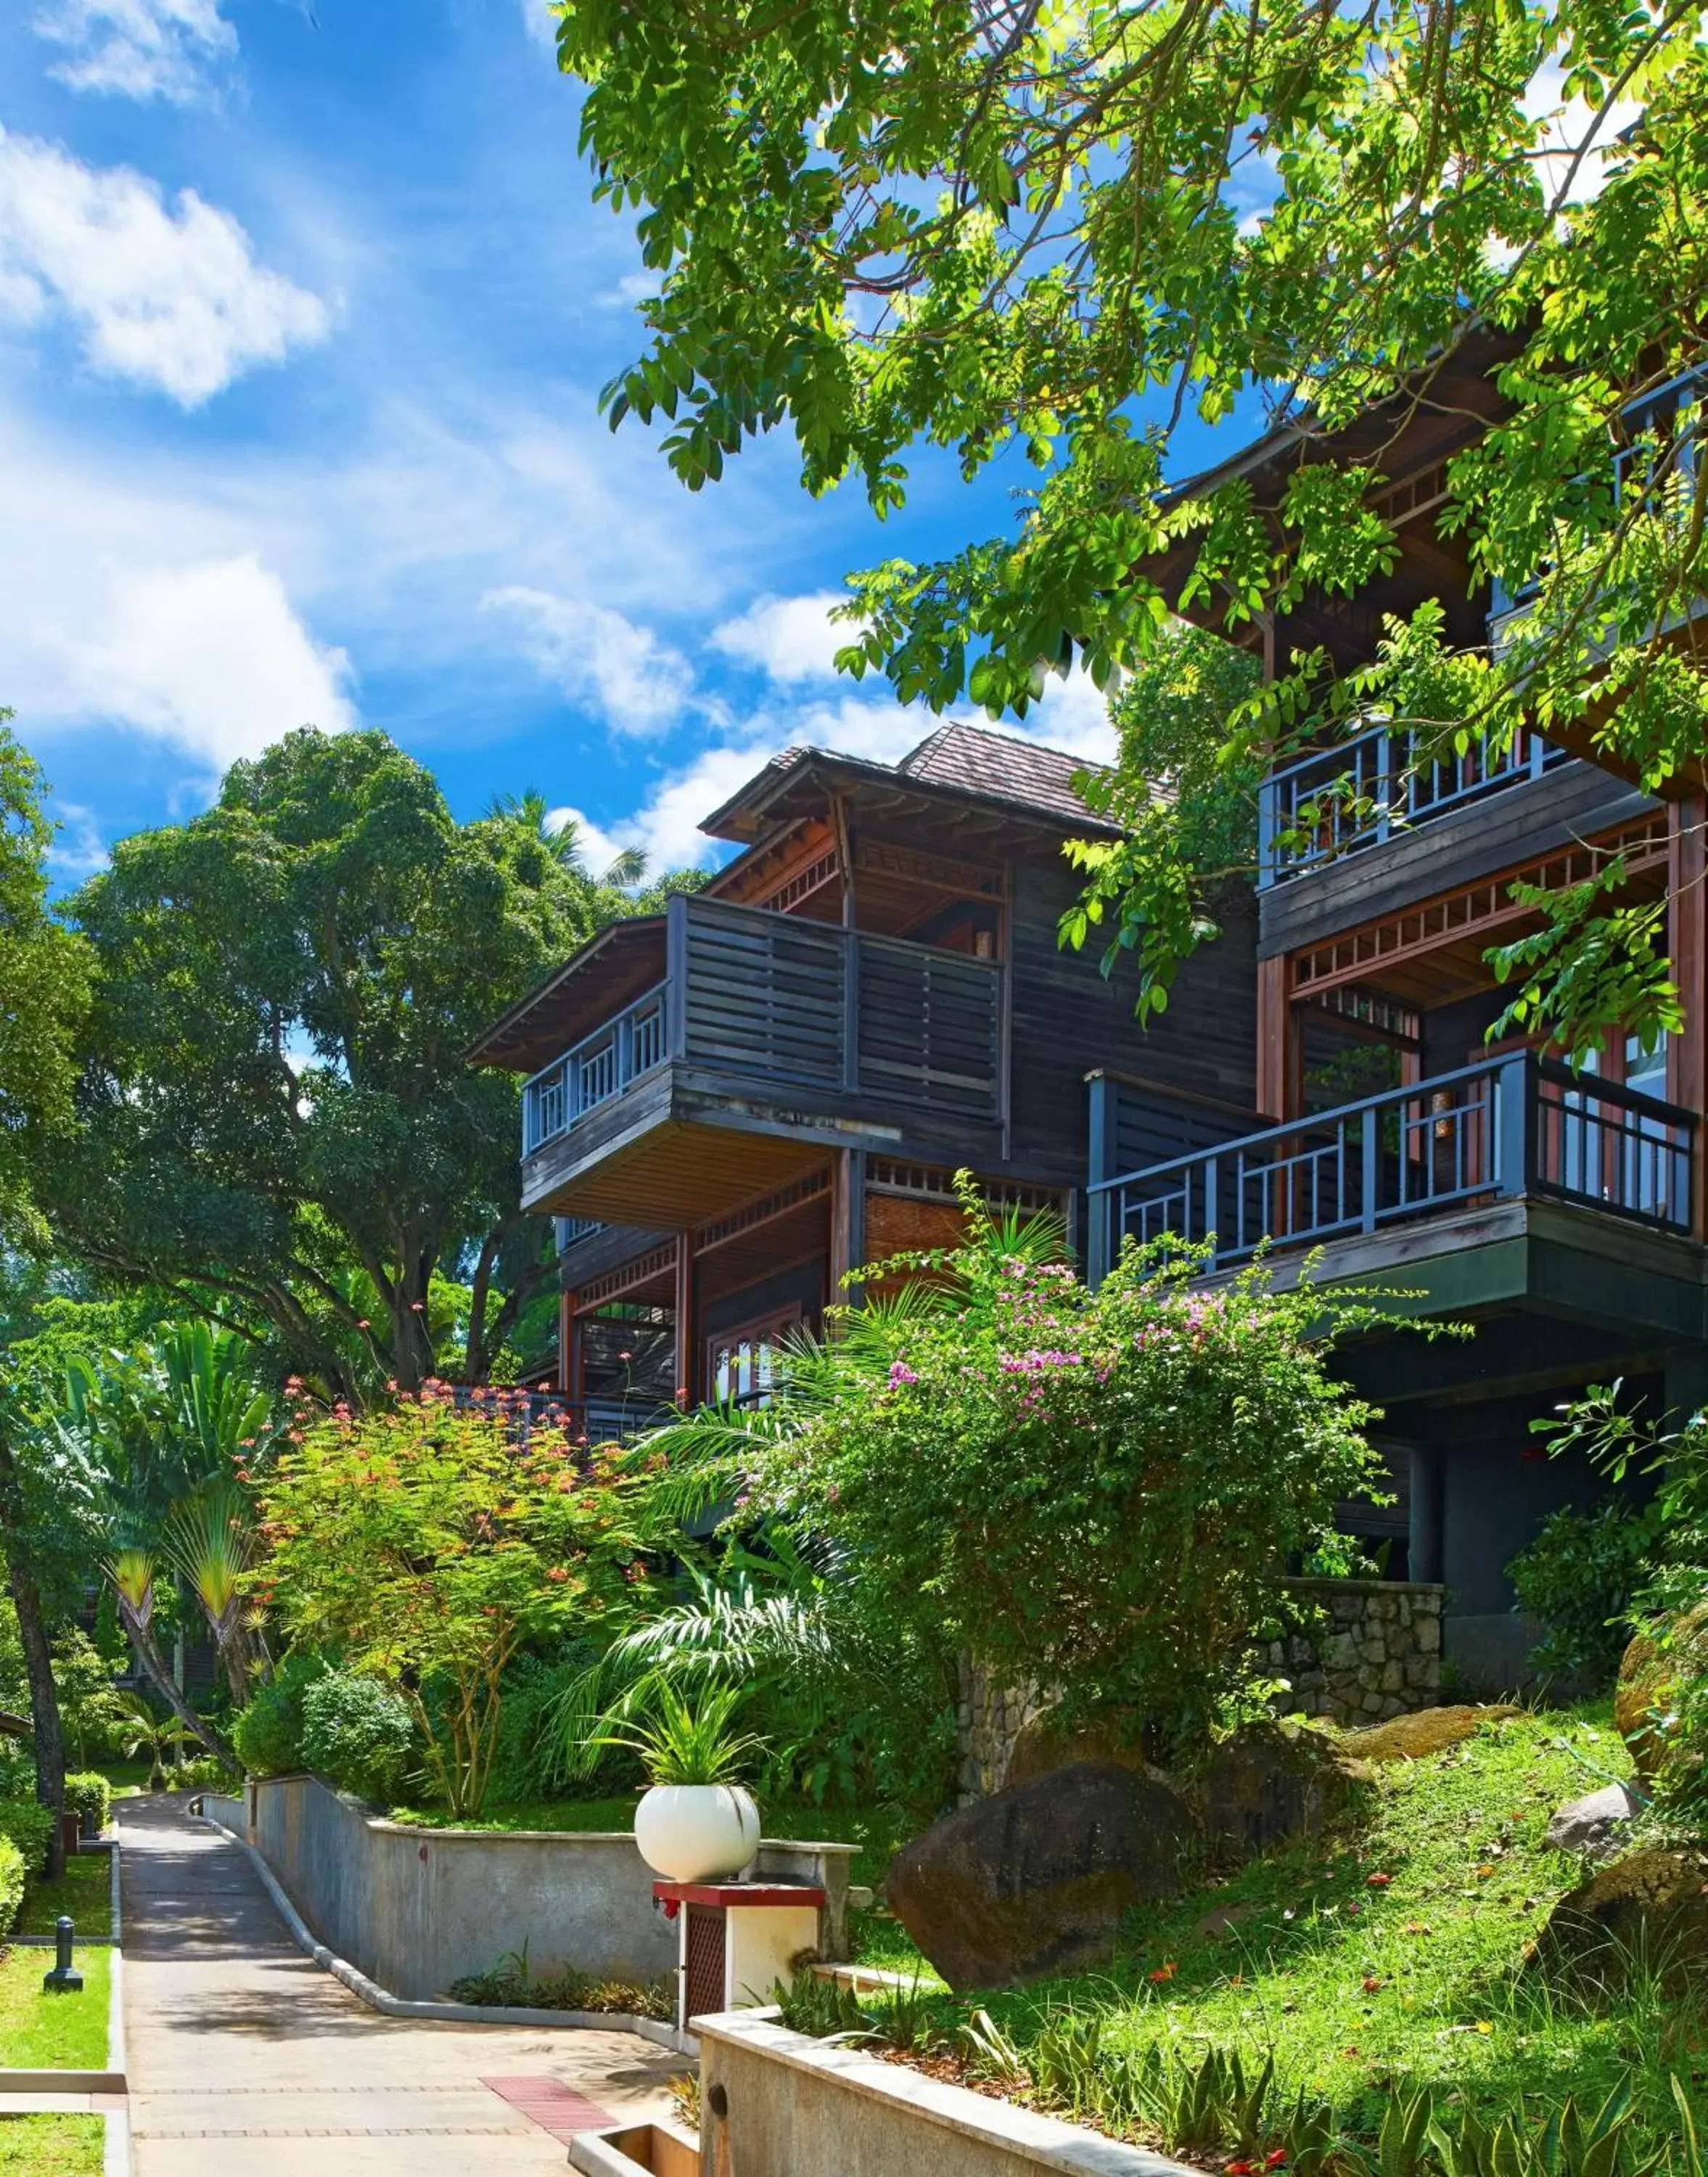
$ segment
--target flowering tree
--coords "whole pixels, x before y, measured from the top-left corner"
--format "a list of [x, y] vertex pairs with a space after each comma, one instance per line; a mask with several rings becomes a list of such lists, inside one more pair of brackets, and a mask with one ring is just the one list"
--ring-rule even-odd
[[390, 1410], [357, 1417], [346, 1405], [318, 1419], [303, 1407], [261, 1492], [265, 1558], [249, 1584], [297, 1640], [339, 1655], [346, 1667], [392, 1683], [408, 1699], [423, 1733], [431, 1780], [454, 1815], [473, 1816], [482, 1805], [498, 1740], [505, 1667], [524, 1643], [576, 1629], [620, 1626], [626, 1597], [643, 1577], [636, 1484], [617, 1475], [610, 1454], [591, 1453], [557, 1427], [523, 1426], [516, 1401], [498, 1393], [477, 1407], [457, 1409], [442, 1387], [431, 1383]]
[[840, 1343], [793, 1355], [776, 1409], [701, 1426], [708, 1459], [745, 1466], [753, 1506], [839, 1538], [870, 1618], [962, 1648], [1003, 1681], [1060, 1689], [1065, 1717], [1113, 1706], [1143, 1718], [1170, 1751], [1187, 1751], [1250, 1690], [1255, 1638], [1274, 1615], [1278, 1583], [1293, 1561], [1330, 1541], [1336, 1500], [1371, 1486], [1374, 1460], [1363, 1432], [1372, 1414], [1331, 1372], [1334, 1337], [1372, 1321], [1376, 1311], [1304, 1283], [1282, 1292], [1258, 1265], [1210, 1293], [1192, 1290], [1199, 1258], [1181, 1248], [1130, 1251], [1094, 1294], [1069, 1269], [993, 1225], [973, 1188], [963, 1188], [970, 1233], [962, 1248], [881, 1266], [930, 1274], [898, 1306], [849, 1313]]

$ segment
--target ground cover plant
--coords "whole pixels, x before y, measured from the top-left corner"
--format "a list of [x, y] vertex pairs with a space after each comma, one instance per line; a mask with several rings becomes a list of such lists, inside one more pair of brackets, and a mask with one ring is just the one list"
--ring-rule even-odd
[[[1019, 1989], [952, 1997], [942, 1991], [894, 1922], [860, 1915], [855, 1945], [863, 1961], [906, 1974], [919, 1963], [919, 1992], [906, 1991], [900, 2038], [944, 2068], [1181, 2152], [1234, 2155], [1232, 2081], [1225, 2066], [1237, 2058], [1248, 2097], [1274, 2061], [1263, 2092], [1272, 2128], [1295, 2109], [1307, 2129], [1327, 2110], [1329, 2134], [1374, 2149], [1393, 2108], [1427, 2088], [1441, 2123], [1455, 2125], [1465, 2111], [1487, 2123], [1572, 2096], [1587, 2113], [1628, 2093], [1629, 2168], [1679, 2138], [1675, 2077], [1699, 2125], [1708, 2114], [1708, 2010], [1662, 1999], [1653, 1972], [1636, 1972], [1626, 1993], [1594, 2010], [1552, 1992], [1526, 1971], [1526, 1945], [1583, 1870], [1579, 1858], [1545, 1846], [1552, 1810], [1630, 1767], [1604, 1707], [1512, 1716], [1443, 1754], [1380, 1767], [1368, 1819], [1355, 1833], [1266, 1857], [1226, 1882], [1132, 1917], [1107, 1968]], [[861, 1992], [862, 2022], [892, 2032], [887, 1999]], [[1227, 2136], [1191, 2138], [1209, 2109]], [[1225, 2070], [1202, 2076], [1212, 2050]]]
[[74, 1960], [85, 1983], [80, 1993], [48, 1994], [42, 1989], [42, 1973], [52, 1962], [52, 1954], [35, 1948], [7, 1950], [0, 1954], [0, 2065], [19, 2068], [104, 2070], [106, 2063], [110, 1953], [102, 1946], [76, 1950]]
[[111, 1934], [112, 1866], [108, 1854], [105, 1852], [74, 1854], [68, 1858], [63, 1874], [57, 1879], [35, 1878], [26, 1883], [14, 1933], [35, 1936], [52, 1936], [57, 1918], [63, 1913], [71, 1916], [79, 1937]]
[[39, 2114], [0, 2117], [0, 2173], [15, 2173], [15, 2177], [98, 2177], [103, 2165], [105, 2122], [100, 2116]]
[[525, 1950], [506, 1955], [495, 1967], [453, 1981], [448, 1992], [452, 2000], [471, 2005], [619, 2014], [669, 2022], [675, 2016], [675, 1992], [673, 1982], [641, 1983], [591, 1977], [565, 1965], [535, 1971]]

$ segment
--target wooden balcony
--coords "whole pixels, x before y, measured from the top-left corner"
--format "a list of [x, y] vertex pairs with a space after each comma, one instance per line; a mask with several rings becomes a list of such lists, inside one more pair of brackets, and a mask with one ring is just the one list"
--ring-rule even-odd
[[[1696, 1115], [1656, 1099], [1525, 1052], [1489, 1059], [1425, 1081], [1133, 1171], [1091, 1173], [1089, 1255], [1094, 1279], [1105, 1272], [1124, 1240], [1147, 1242], [1170, 1233], [1211, 1247], [1208, 1269], [1217, 1272], [1249, 1261], [1261, 1247], [1283, 1252], [1438, 1223], [1475, 1234], [1462, 1214], [1515, 1201], [1547, 1201], [1593, 1210], [1660, 1235], [1693, 1235]], [[1360, 1265], [1380, 1263], [1383, 1250], [1366, 1247]], [[1421, 1244], [1386, 1250], [1416, 1261]]]
[[[785, 1176], [810, 1145], [843, 1144], [990, 1151], [1006, 1116], [1007, 974], [998, 962], [696, 895], [669, 903], [657, 979], [533, 1077], [523, 1094], [523, 1206], [677, 1228]], [[721, 1143], [659, 1142], [649, 1154], [654, 1184], [611, 1184], [608, 1166], [656, 1128], [719, 1127]], [[795, 1153], [766, 1151], [761, 1140], [797, 1144]]]

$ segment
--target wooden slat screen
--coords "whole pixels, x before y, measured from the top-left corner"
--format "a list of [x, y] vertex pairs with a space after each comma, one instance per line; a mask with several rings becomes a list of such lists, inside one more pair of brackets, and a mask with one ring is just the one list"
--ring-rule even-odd
[[797, 919], [696, 899], [689, 903], [685, 1003], [685, 1055], [691, 1061], [723, 1072], [747, 1073], [761, 1079], [838, 1088], [844, 1078], [845, 942], [841, 934]]
[[862, 936], [859, 944], [858, 1064], [861, 1091], [977, 1119], [995, 1120], [1000, 1116], [1001, 971], [994, 963], [895, 941]]

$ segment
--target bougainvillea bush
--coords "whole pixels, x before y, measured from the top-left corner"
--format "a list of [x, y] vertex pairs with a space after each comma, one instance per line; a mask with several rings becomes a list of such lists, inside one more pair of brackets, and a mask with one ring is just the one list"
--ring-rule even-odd
[[342, 1405], [321, 1416], [303, 1408], [261, 1489], [265, 1561], [250, 1581], [257, 1598], [299, 1645], [337, 1656], [346, 1670], [393, 1686], [415, 1712], [429, 1780], [454, 1815], [477, 1814], [485, 1795], [501, 1720], [504, 1671], [523, 1646], [580, 1632], [612, 1632], [627, 1623], [643, 1585], [639, 1484], [619, 1471], [615, 1454], [574, 1442], [562, 1427], [524, 1426], [502, 1400], [484, 1408], [460, 1408], [433, 1384], [390, 1410], [357, 1416]]
[[1192, 1289], [1203, 1259], [1183, 1247], [1130, 1251], [1094, 1294], [1065, 1263], [993, 1223], [971, 1187], [963, 1191], [970, 1236], [958, 1250], [882, 1265], [920, 1277], [898, 1300], [847, 1313], [838, 1338], [791, 1356], [777, 1407], [701, 1431], [706, 1453], [745, 1464], [747, 1507], [839, 1538], [869, 1618], [955, 1645], [1007, 1682], [1060, 1689], [1064, 1716], [1113, 1709], [1142, 1718], [1160, 1750], [1184, 1754], [1254, 1694], [1253, 1640], [1274, 1622], [1280, 1581], [1305, 1554], [1333, 1550], [1335, 1501], [1373, 1487], [1375, 1462], [1363, 1432], [1372, 1414], [1331, 1370], [1334, 1339], [1372, 1320], [1372, 1310], [1304, 1282], [1282, 1291], [1260, 1263], [1210, 1291]]

